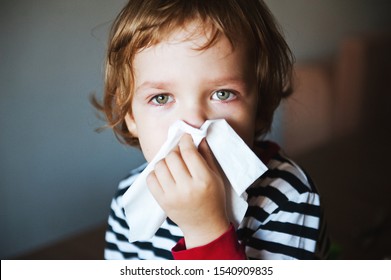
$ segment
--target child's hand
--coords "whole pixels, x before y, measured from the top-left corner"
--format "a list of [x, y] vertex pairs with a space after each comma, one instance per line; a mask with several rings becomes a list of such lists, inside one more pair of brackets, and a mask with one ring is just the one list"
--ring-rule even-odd
[[168, 154], [166, 158], [162, 160], [155, 165], [155, 171], [150, 173], [147, 179], [148, 186], [152, 194], [159, 204], [170, 218], [179, 226], [184, 234], [187, 249], [209, 243], [224, 233], [229, 228], [229, 222], [226, 212], [226, 201], [224, 183], [217, 166], [206, 142], [204, 140], [200, 146], [202, 156], [195, 146], [190, 135], [186, 133], [181, 139], [179, 143], [179, 148], [174, 150]]

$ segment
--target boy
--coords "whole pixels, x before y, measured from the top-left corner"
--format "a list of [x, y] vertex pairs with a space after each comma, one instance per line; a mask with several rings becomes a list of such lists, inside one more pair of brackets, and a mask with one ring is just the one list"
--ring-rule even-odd
[[311, 259], [324, 257], [325, 240], [319, 198], [311, 181], [297, 165], [283, 155], [276, 144], [257, 140], [270, 130], [273, 114], [282, 99], [289, 95], [292, 64], [292, 56], [271, 14], [263, 2], [259, 0], [228, 0], [224, 1], [196, 0], [131, 0], [118, 16], [112, 28], [106, 67], [105, 96], [103, 105], [96, 104], [106, 115], [109, 124], [114, 130], [117, 136], [129, 145], [140, 147], [149, 163], [166, 139], [169, 126], [179, 119], [198, 129], [207, 120], [224, 119], [268, 167], [268, 171], [253, 185], [247, 189], [249, 207], [243, 220], [236, 230], [228, 218], [225, 200], [224, 175], [216, 163], [207, 142], [203, 140], [197, 150], [190, 136], [185, 134], [176, 148], [157, 164], [147, 179], [149, 190], [168, 217], [152, 240], [128, 243], [129, 228], [125, 220], [121, 197], [145, 166], [131, 172], [130, 176], [120, 183], [118, 192], [112, 202], [106, 239], [105, 258], [154, 259]]

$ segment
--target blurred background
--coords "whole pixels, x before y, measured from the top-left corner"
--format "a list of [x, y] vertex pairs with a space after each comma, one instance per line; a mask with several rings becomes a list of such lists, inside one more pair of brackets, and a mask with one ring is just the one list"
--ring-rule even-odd
[[[98, 259], [103, 257], [103, 235], [111, 198], [117, 187], [117, 183], [130, 170], [143, 162], [143, 157], [138, 150], [120, 145], [109, 130], [99, 134], [93, 130], [102, 125], [88, 101], [91, 93], [102, 94], [103, 62], [108, 32], [111, 23], [126, 1], [78, 0], [61, 1], [57, 0], [0, 0], [0, 258], [5, 259]], [[295, 94], [279, 108], [271, 137], [282, 145], [287, 152], [311, 174], [322, 195], [332, 240], [332, 258], [347, 259], [378, 259], [391, 258], [391, 187], [388, 178], [390, 147], [391, 74], [390, 41], [391, 29], [390, 4], [388, 0], [294, 0], [267, 0], [266, 2], [279, 21], [296, 58]]]

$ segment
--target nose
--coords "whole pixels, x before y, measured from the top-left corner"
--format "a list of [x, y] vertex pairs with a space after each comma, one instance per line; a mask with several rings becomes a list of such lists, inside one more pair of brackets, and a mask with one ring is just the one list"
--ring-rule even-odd
[[204, 105], [199, 102], [192, 102], [182, 108], [181, 117], [182, 120], [188, 124], [196, 128], [200, 128], [204, 122], [208, 119], [208, 114], [207, 109]]

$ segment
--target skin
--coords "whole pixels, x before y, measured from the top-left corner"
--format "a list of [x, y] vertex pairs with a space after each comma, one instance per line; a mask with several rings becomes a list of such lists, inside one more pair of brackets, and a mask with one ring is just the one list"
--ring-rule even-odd
[[[151, 161], [166, 139], [169, 126], [179, 118], [198, 129], [206, 120], [223, 118], [227, 121], [250, 148], [252, 148], [256, 129], [257, 92], [255, 64], [251, 50], [244, 44], [239, 44], [233, 49], [228, 39], [223, 36], [211, 47], [202, 51], [196, 50], [206, 42], [208, 33], [194, 32], [191, 27], [176, 31], [166, 40], [143, 50], [136, 55], [134, 60], [135, 80], [135, 90], [132, 101], [132, 113], [126, 116], [126, 123], [130, 132], [139, 138], [141, 149], [147, 161]], [[154, 171], [147, 178], [148, 187], [154, 197], [165, 212], [180, 228], [184, 234], [187, 249], [207, 244], [216, 239], [228, 229], [229, 223], [226, 212], [224, 178], [205, 140], [198, 149], [194, 145], [190, 135], [184, 135], [179, 144], [166, 158], [157, 163]]]

